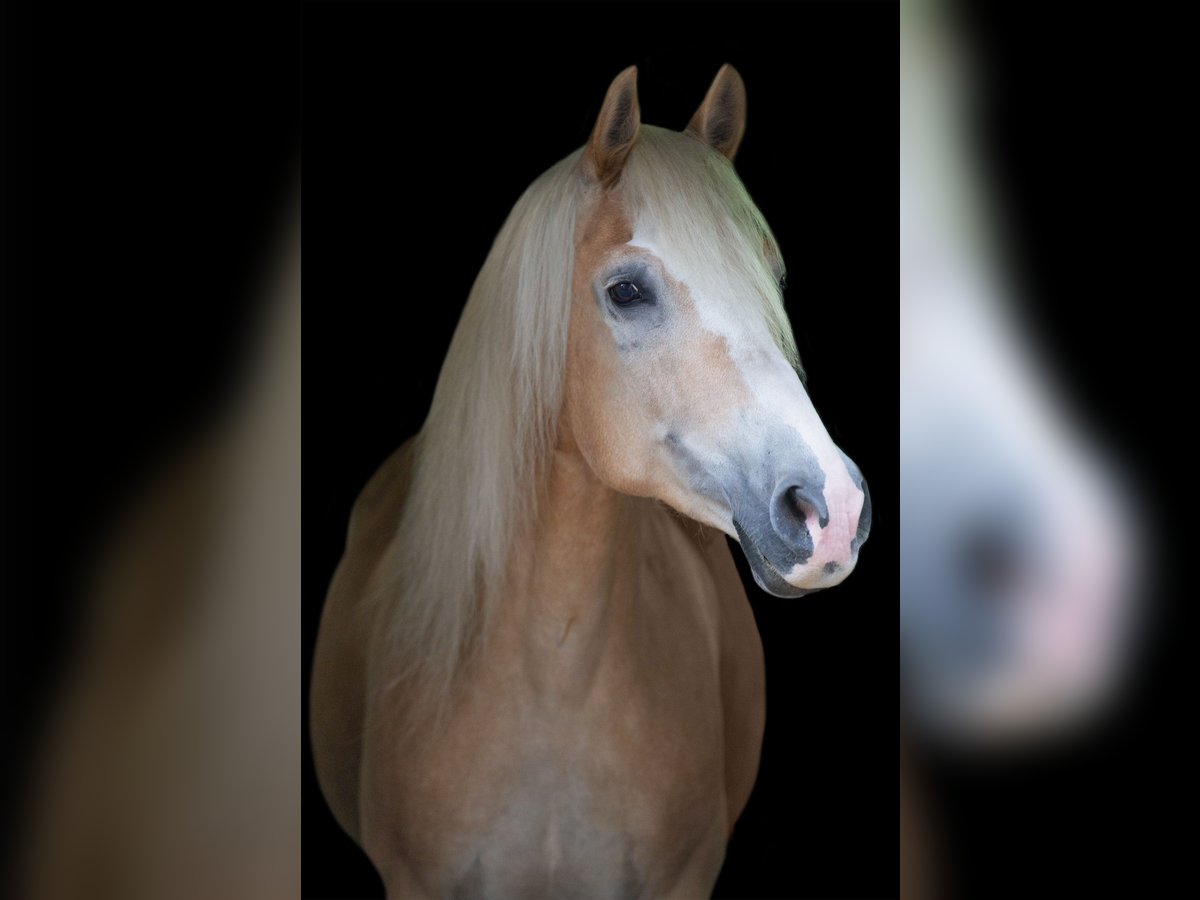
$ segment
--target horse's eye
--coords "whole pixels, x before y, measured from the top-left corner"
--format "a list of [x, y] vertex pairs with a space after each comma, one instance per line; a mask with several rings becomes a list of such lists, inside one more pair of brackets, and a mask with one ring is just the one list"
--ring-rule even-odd
[[627, 306], [633, 304], [641, 299], [641, 292], [637, 285], [628, 281], [622, 281], [608, 288], [608, 294], [614, 303], [623, 306]]

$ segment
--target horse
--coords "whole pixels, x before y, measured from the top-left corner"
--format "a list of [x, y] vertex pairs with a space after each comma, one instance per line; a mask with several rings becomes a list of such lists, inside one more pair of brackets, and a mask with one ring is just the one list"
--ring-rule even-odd
[[783, 598], [837, 585], [853, 570], [869, 529], [870, 505], [862, 473], [830, 438], [807, 393], [782, 295], [783, 262], [777, 242], [732, 167], [745, 128], [746, 88], [736, 70], [726, 64], [683, 132], [642, 125], [634, 66], [611, 82], [588, 142], [533, 181], [505, 221], [470, 292], [421, 431], [382, 465], [354, 504], [345, 551], [329, 588], [315, 651], [311, 698], [311, 737], [319, 785], [337, 821], [373, 861], [391, 897], [708, 896], [722, 864], [728, 838], [756, 779], [765, 715], [763, 647], [725, 536], [739, 542], [758, 585]]

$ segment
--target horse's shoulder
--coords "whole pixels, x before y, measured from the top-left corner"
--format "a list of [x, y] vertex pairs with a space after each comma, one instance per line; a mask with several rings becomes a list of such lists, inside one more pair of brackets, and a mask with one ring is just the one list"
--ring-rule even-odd
[[417, 438], [412, 438], [401, 445], [381, 464], [358, 495], [350, 514], [348, 544], [355, 544], [369, 531], [391, 530], [386, 535], [389, 539], [398, 524], [399, 516], [411, 485]]
[[674, 519], [675, 527], [683, 533], [688, 543], [702, 560], [717, 590], [717, 594], [723, 604], [732, 603], [738, 606], [746, 604], [745, 593], [724, 533], [719, 530], [675, 514]]
[[726, 731], [726, 787], [729, 815], [727, 826], [730, 830], [747, 802], [756, 779], [765, 719], [765, 672], [762, 645], [753, 611], [724, 533], [716, 529], [689, 522], [685, 531], [703, 559], [716, 589], [718, 608], [721, 685]]
[[357, 840], [359, 835], [358, 773], [361, 761], [361, 736], [366, 692], [364, 599], [367, 595], [370, 577], [395, 532], [411, 480], [414, 444], [411, 439], [391, 454], [362, 489], [352, 509], [345, 550], [328, 589], [314, 654], [311, 688], [311, 730], [314, 762], [322, 791], [341, 827]]

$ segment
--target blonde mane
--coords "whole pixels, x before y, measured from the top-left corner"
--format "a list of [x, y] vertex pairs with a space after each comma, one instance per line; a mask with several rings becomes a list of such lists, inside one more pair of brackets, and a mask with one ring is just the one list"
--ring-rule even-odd
[[[382, 690], [404, 683], [406, 697], [424, 711], [440, 710], [487, 632], [501, 598], [512, 548], [533, 521], [555, 437], [563, 389], [572, 289], [576, 216], [587, 187], [579, 172], [579, 150], [536, 179], [520, 198], [501, 229], [474, 284], [444, 362], [426, 423], [415, 440], [412, 486], [394, 539], [375, 573], [367, 611], [380, 635], [371, 681]], [[764, 319], [785, 355], [797, 365], [796, 348], [774, 274], [763, 260], [764, 247], [775, 250], [774, 237], [727, 160], [691, 136], [643, 125], [621, 179], [631, 213], [661, 223], [680, 252], [696, 263], [695, 271], [739, 282], [738, 297]]]

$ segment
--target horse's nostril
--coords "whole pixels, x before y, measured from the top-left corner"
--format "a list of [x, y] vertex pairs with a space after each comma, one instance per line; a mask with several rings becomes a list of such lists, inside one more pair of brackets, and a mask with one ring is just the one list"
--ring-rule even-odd
[[808, 488], [803, 481], [794, 478], [785, 480], [776, 488], [770, 512], [772, 526], [777, 535], [796, 553], [800, 561], [807, 559], [813, 551], [813, 537], [808, 522], [824, 527], [827, 522], [827, 513], [824, 503], [824, 498], [820, 491]]
[[811, 504], [804, 499], [799, 487], [793, 487], [787, 493], [788, 498], [794, 509], [795, 513], [801, 521], [806, 521], [815, 511]]

